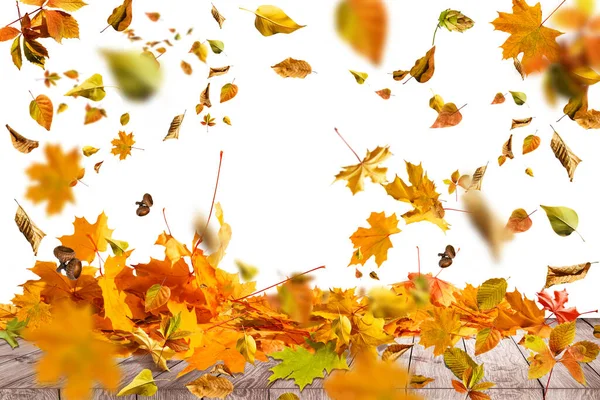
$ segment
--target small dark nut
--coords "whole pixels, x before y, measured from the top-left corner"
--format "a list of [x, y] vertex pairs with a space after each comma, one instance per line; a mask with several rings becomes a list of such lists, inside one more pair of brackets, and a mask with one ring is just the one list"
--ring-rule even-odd
[[82, 264], [80, 260], [76, 258], [74, 258], [68, 262], [66, 266], [66, 274], [69, 279], [74, 280], [78, 279], [81, 274], [82, 270]]
[[150, 212], [150, 208], [146, 206], [142, 205], [140, 205], [136, 211], [136, 214], [141, 217], [144, 216], [145, 216]]
[[145, 205], [149, 207], [153, 206], [153, 199], [151, 195], [149, 193], [145, 193], [143, 197], [142, 201]]
[[68, 247], [64, 246], [57, 246], [54, 250], [54, 254], [61, 264], [65, 264], [67, 263], [74, 258], [75, 258], [75, 251], [72, 249]]
[[439, 262], [439, 267], [442, 268], [446, 268], [452, 265], [453, 260], [451, 258], [447, 257], [442, 257]]

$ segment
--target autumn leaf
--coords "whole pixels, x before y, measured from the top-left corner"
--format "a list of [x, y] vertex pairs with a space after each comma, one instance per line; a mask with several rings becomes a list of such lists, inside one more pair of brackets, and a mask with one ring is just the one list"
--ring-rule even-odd
[[209, 82], [204, 90], [201, 92], [200, 97], [200, 105], [205, 106], [209, 108], [212, 106], [210, 99], [210, 82]]
[[391, 156], [391, 154], [388, 147], [381, 147], [377, 146], [373, 151], [368, 151], [364, 159], [358, 165], [345, 166], [342, 171], [335, 176], [335, 181], [342, 180], [347, 180], [347, 187], [349, 187], [353, 195], [364, 190], [364, 179], [370, 178], [373, 183], [382, 183], [386, 181], [386, 176], [387, 168], [379, 166], [381, 163]]
[[108, 243], [106, 239], [111, 239], [113, 230], [108, 228], [108, 218], [104, 212], [97, 217], [95, 224], [90, 223], [83, 217], [76, 217], [73, 223], [74, 229], [74, 233], [68, 236], [66, 235], [59, 238], [61, 244], [74, 250], [78, 259], [91, 263], [95, 258], [97, 251], [102, 252], [107, 250]]
[[571, 283], [585, 278], [590, 268], [592, 263], [588, 262], [571, 266], [561, 267], [556, 267], [548, 266], [546, 281], [544, 288], [548, 288], [558, 284]]
[[145, 12], [146, 15], [150, 21], [155, 22], [159, 20], [161, 15], [157, 12]]
[[210, 40], [210, 39], [206, 41], [208, 42], [210, 47], [214, 54], [221, 54], [224, 50], [224, 44], [222, 41], [218, 40]]
[[341, 38], [348, 43], [359, 53], [367, 58], [376, 65], [380, 64], [382, 60], [387, 36], [388, 18], [386, 5], [380, 0], [345, 0], [339, 3], [335, 12], [336, 24], [336, 29]]
[[77, 86], [66, 93], [65, 92], [65, 96], [70, 96], [77, 97], [79, 96], [87, 98], [93, 101], [101, 101], [105, 97], [106, 93], [104, 87], [102, 76], [99, 74], [93, 74], [90, 78], [86, 79], [83, 83]]
[[531, 152], [532, 152], [538, 148], [541, 142], [541, 140], [538, 136], [534, 135], [529, 135], [524, 139], [523, 143], [522, 150], [523, 155], [527, 154]]
[[210, 69], [208, 78], [212, 78], [211, 77], [224, 75], [229, 71], [230, 67], [231, 66], [227, 66], [223, 67], [211, 67]]
[[364, 72], [355, 71], [353, 70], [349, 70], [349, 71], [355, 79], [358, 84], [364, 84], [368, 77], [368, 74]]
[[44, 150], [47, 162], [46, 164], [38, 163], [32, 164], [26, 171], [26, 172], [33, 184], [29, 186], [25, 196], [35, 204], [39, 203], [43, 201], [48, 201], [46, 208], [46, 212], [51, 215], [61, 212], [67, 202], [71, 203], [75, 202], [71, 183], [76, 180], [79, 175], [81, 168], [79, 164], [80, 160], [79, 150], [74, 149], [68, 153], [63, 153], [62, 148], [58, 145], [47, 145]]
[[503, 94], [499, 92], [499, 93], [496, 94], [491, 104], [493, 105], [496, 104], [501, 104], [505, 102], [505, 98], [504, 94]]
[[133, 138], [133, 133], [128, 134], [123, 131], [119, 131], [118, 138], [112, 140], [111, 143], [113, 146], [111, 153], [119, 157], [120, 160], [123, 160], [127, 158], [127, 156], [131, 155], [132, 146], [135, 144], [135, 140]]
[[567, 172], [571, 182], [573, 181], [575, 170], [579, 164], [582, 160], [577, 157], [566, 144], [555, 130], [550, 144], [555, 156], [561, 163]]
[[312, 73], [312, 69], [310, 65], [305, 61], [301, 60], [297, 60], [290, 57], [275, 65], [271, 67], [277, 74], [285, 78], [291, 77], [294, 78], [299, 78], [303, 79], [307, 76]]
[[544, 310], [539, 308], [534, 301], [528, 299], [515, 289], [515, 291], [506, 293], [505, 298], [511, 309], [498, 308], [498, 315], [494, 321], [494, 327], [500, 330], [511, 332], [514, 328], [527, 329], [536, 327], [544, 324], [545, 316]]
[[191, 393], [200, 398], [208, 397], [224, 399], [233, 392], [234, 386], [228, 379], [221, 377], [216, 377], [210, 374], [206, 374], [186, 384], [186, 387]]
[[559, 236], [565, 237], [571, 235], [578, 228], [579, 218], [575, 210], [567, 207], [557, 206], [558, 207], [539, 205], [545, 211], [552, 228]]
[[268, 5], [262, 5], [255, 11], [253, 11], [242, 8], [241, 9], [255, 14], [255, 28], [264, 36], [271, 36], [280, 33], [285, 34], [289, 34], [301, 28], [305, 27], [305, 25], [299, 25], [293, 20], [282, 10], [276, 6]]
[[148, 312], [157, 309], [161, 307], [167, 303], [171, 295], [171, 291], [169, 287], [159, 284], [153, 284], [147, 291], [145, 297], [145, 311]]
[[6, 123], [6, 128], [8, 129], [13, 147], [22, 153], [27, 154], [34, 150], [39, 146], [39, 143], [40, 142], [28, 139], [21, 135], [13, 129]]
[[[78, 307], [70, 302], [64, 302], [54, 307], [51, 321], [35, 330], [26, 329], [23, 333], [24, 339], [31, 341], [43, 351], [43, 355], [36, 367], [38, 383], [55, 383], [64, 375], [68, 380], [63, 388], [66, 399], [78, 399], [90, 397], [94, 382], [98, 380], [106, 389], [115, 390], [119, 384], [120, 372], [117, 366], [115, 358], [116, 350], [113, 344], [94, 331], [94, 324], [90, 306]], [[82, 353], [88, 356], [82, 357]]]
[[389, 236], [393, 234], [401, 232], [397, 227], [398, 220], [395, 214], [385, 217], [385, 212], [377, 213], [373, 212], [367, 220], [371, 228], [359, 228], [350, 238], [356, 251], [354, 252], [349, 265], [359, 264], [364, 265], [369, 258], [374, 257], [377, 265], [380, 266], [387, 260], [387, 253], [389, 249], [393, 247]]
[[526, 103], [527, 99], [527, 95], [524, 93], [523, 92], [509, 91], [515, 103], [515, 104], [520, 106]]
[[498, 306], [506, 294], [507, 284], [506, 280], [502, 278], [493, 278], [482, 283], [477, 292], [477, 303], [480, 310], [488, 310]]
[[62, 78], [56, 73], [50, 73], [49, 71], [45, 71], [44, 76], [44, 84], [49, 88], [52, 86], [56, 86], [57, 84], [56, 82]]
[[524, 0], [513, 0], [513, 14], [499, 12], [499, 17], [492, 22], [496, 30], [500, 30], [509, 33], [509, 37], [502, 46], [504, 59], [516, 58], [523, 52], [522, 62], [524, 75], [527, 75], [532, 72], [539, 71], [545, 61], [554, 62], [558, 61], [560, 48], [555, 39], [563, 33], [543, 26], [541, 5], [539, 3], [532, 7], [527, 4]]
[[15, 216], [15, 222], [20, 231], [25, 237], [31, 246], [35, 256], [37, 256], [37, 253], [42, 240], [46, 235], [30, 218], [22, 207], [19, 204]]
[[533, 118], [531, 117], [527, 118], [521, 119], [513, 119], [511, 125], [511, 130], [514, 129], [523, 127], [528, 126], [531, 122]]
[[63, 38], [69, 39], [70, 38], [79, 38], [79, 26], [77, 21], [69, 14], [65, 12], [56, 10], [42, 10], [41, 14], [45, 20], [48, 33], [53, 39], [60, 44]]
[[157, 392], [158, 388], [153, 378], [152, 373], [149, 369], [144, 369], [137, 374], [129, 384], [124, 387], [118, 392], [117, 396], [136, 395], [149, 396], [153, 396]]
[[547, 374], [552, 370], [556, 363], [556, 361], [546, 344], [540, 337], [532, 335], [525, 335], [523, 342], [524, 347], [531, 350], [537, 354], [531, 353], [528, 359], [529, 363], [528, 376], [529, 379], [538, 379]]
[[182, 60], [180, 65], [183, 72], [188, 75], [191, 75], [193, 71], [191, 65], [188, 63]]
[[255, 340], [252, 336], [244, 334], [244, 336], [239, 339], [236, 344], [236, 348], [238, 352], [243, 355], [247, 362], [254, 364], [255, 360], [255, 354], [257, 349]]
[[48, 131], [50, 131], [51, 126], [53, 118], [53, 105], [51, 101], [47, 96], [43, 95], [38, 95], [35, 99], [31, 101], [29, 107], [29, 111], [31, 118], [35, 120], [39, 125], [43, 127]]
[[379, 95], [382, 99], [386, 100], [390, 99], [391, 95], [391, 91], [389, 88], [385, 88], [377, 91], [375, 93]]
[[20, 336], [20, 331], [27, 326], [27, 321], [20, 321], [16, 318], [11, 319], [6, 325], [5, 329], [0, 330], [0, 339], [5, 340], [12, 349], [13, 349], [19, 346], [17, 340]]
[[135, 341], [139, 346], [139, 349], [151, 355], [153, 361], [162, 371], [168, 371], [169, 369], [167, 365], [166, 360], [171, 358], [176, 353], [168, 347], [160, 345], [159, 342], [149, 336], [145, 331], [138, 327], [133, 328], [133, 337]]
[[107, 23], [119, 32], [123, 31], [128, 28], [131, 23], [132, 19], [132, 0], [124, 0], [123, 4], [115, 8], [112, 13], [108, 18]]
[[181, 126], [182, 123], [185, 116], [185, 111], [184, 114], [176, 115], [173, 119], [171, 123], [167, 134], [163, 140], [164, 141], [168, 139], [178, 139], [179, 137], [179, 133]]
[[[136, 101], [143, 101], [153, 96], [160, 88], [162, 81], [162, 74], [159, 65], [156, 61], [134, 51], [115, 51], [103, 50], [102, 54], [105, 59], [120, 90], [126, 98]], [[132, 0], [125, 0], [130, 2]]]
[[435, 94], [430, 100], [430, 107], [438, 112], [438, 116], [435, 121], [431, 128], [443, 128], [455, 126], [459, 124], [462, 120], [462, 115], [459, 110], [454, 103], [445, 103], [441, 96]]
[[92, 107], [88, 104], [87, 106], [86, 104], [85, 112], [84, 125], [89, 125], [87, 124], [95, 123], [104, 117], [108, 118], [105, 110], [101, 108]]
[[430, 80], [434, 73], [435, 69], [435, 62], [434, 58], [435, 52], [435, 46], [433, 46], [426, 54], [425, 56], [417, 60], [414, 65], [409, 72], [411, 76], [415, 78], [419, 83], [424, 83]]
[[553, 313], [556, 317], [559, 323], [574, 321], [580, 314], [575, 307], [565, 308], [565, 304], [568, 300], [568, 294], [565, 288], [561, 291], [554, 291], [554, 297], [545, 291], [537, 293], [539, 303], [543, 306], [544, 309]]
[[206, 63], [207, 58], [208, 54], [208, 46], [198, 41], [197, 41], [192, 44], [191, 50], [190, 48], [189, 53], [192, 53], [196, 55], [200, 61]]
[[216, 22], [219, 24], [220, 29], [222, 29], [223, 24], [226, 19], [226, 18], [221, 15], [214, 5], [212, 5], [211, 13]]
[[375, 357], [377, 356], [376, 350], [377, 346], [390, 343], [393, 341], [393, 337], [384, 331], [385, 319], [376, 317], [369, 311], [362, 316], [355, 315], [352, 320], [355, 328], [353, 329], [350, 337], [351, 347], [351, 354], [358, 355], [358, 354], [369, 355]]
[[444, 351], [443, 356], [445, 366], [459, 379], [462, 379], [464, 372], [469, 368], [475, 368], [477, 365], [469, 355], [468, 353], [461, 349], [456, 347], [449, 347]]
[[220, 103], [223, 103], [232, 99], [237, 95], [238, 91], [238, 86], [232, 83], [227, 83], [221, 88], [220, 99]]
[[514, 210], [511, 215], [506, 225], [506, 229], [507, 229], [514, 233], [520, 233], [528, 231], [531, 227], [533, 223], [530, 217], [526, 210], [520, 208]]
[[451, 309], [435, 308], [433, 312], [433, 319], [425, 321], [421, 323], [421, 329], [420, 344], [426, 348], [434, 346], [434, 356], [442, 355], [448, 347], [453, 347], [461, 337], [459, 333], [462, 327], [460, 320], [460, 315]]
[[115, 280], [125, 267], [126, 255], [121, 256], [109, 256], [104, 265], [104, 274], [98, 278], [98, 284], [102, 291], [102, 295], [104, 302], [104, 312], [105, 318], [109, 319], [113, 330], [119, 330], [129, 332], [135, 327], [132, 321], [133, 314], [126, 302], [126, 293], [118, 289]]

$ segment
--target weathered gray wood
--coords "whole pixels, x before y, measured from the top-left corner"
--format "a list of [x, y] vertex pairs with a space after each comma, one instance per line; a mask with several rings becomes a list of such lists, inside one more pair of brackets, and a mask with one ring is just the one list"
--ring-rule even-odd
[[7, 362], [15, 358], [34, 352], [39, 350], [37, 347], [30, 343], [19, 339], [19, 346], [14, 349], [7, 345], [1, 349], [4, 349], [0, 353], [0, 364]]
[[39, 350], [21, 356], [14, 358], [8, 362], [0, 364], [0, 388], [10, 387], [11, 383], [22, 378], [35, 374], [35, 364], [43, 353]]
[[545, 400], [597, 400], [600, 396], [600, 392], [596, 389], [549, 389]]
[[[133, 395], [117, 397], [115, 393], [111, 393], [105, 390], [101, 389], [93, 389], [91, 400], [136, 400], [137, 396]], [[67, 397], [61, 392], [61, 399], [65, 399]]]
[[485, 363], [485, 373], [484, 380], [494, 382], [498, 388], [540, 389], [543, 386], [539, 380], [529, 380], [527, 376], [528, 372], [528, 363], [512, 339], [508, 338], [500, 341], [498, 345], [490, 351], [477, 356], [474, 355], [475, 351], [475, 339], [468, 339], [464, 341], [466, 350], [478, 364]]
[[[533, 389], [501, 389], [493, 388], [484, 392], [490, 396], [492, 400], [542, 400], [543, 394], [541, 388]], [[428, 400], [465, 400], [465, 395], [457, 392], [453, 389], [425, 389], [409, 389], [408, 392], [413, 394], [417, 394]], [[569, 396], [561, 400], [571, 399]]]
[[268, 393], [269, 395], [268, 400], [276, 400], [282, 395], [286, 393], [292, 393], [297, 395], [302, 400], [327, 400], [329, 399], [324, 390], [320, 389], [305, 389], [301, 392], [300, 390], [296, 389], [269, 389]]
[[20, 400], [25, 399], [48, 400], [58, 400], [60, 399], [58, 390], [52, 389], [0, 389], [0, 400]]
[[465, 400], [465, 395], [457, 392], [453, 389], [447, 388], [446, 389], [440, 388], [425, 388], [421, 389], [408, 389], [406, 393], [420, 396], [425, 399], [430, 400]]
[[[181, 389], [171, 389], [167, 390], [163, 389], [159, 389], [155, 395], [150, 397], [143, 397], [143, 399], [160, 400], [198, 400], [198, 397], [189, 392], [186, 388]], [[265, 400], [269, 399], [269, 394], [267, 389], [236, 389], [234, 392], [226, 397], [227, 400]], [[205, 397], [206, 400], [210, 399]]]
[[[433, 357], [433, 346], [426, 349], [421, 345], [417, 343], [419, 339], [415, 338], [415, 343], [412, 349], [412, 352], [410, 360], [410, 368], [409, 370], [411, 375], [421, 375], [436, 379], [427, 385], [427, 388], [433, 389], [438, 388], [452, 388], [451, 380], [455, 378], [451, 371], [445, 367], [442, 356]], [[455, 346], [465, 350], [462, 340]]]
[[[158, 367], [156, 365], [150, 356], [133, 356], [126, 359], [119, 363], [119, 367], [121, 371], [121, 380], [119, 385], [119, 389], [127, 385], [144, 369], [149, 369], [152, 373], [154, 379], [159, 379], [164, 373], [168, 373], [168, 371], [163, 371]], [[184, 361], [181, 360], [167, 360], [167, 366], [171, 369]], [[97, 384], [96, 388], [100, 388]]]
[[[576, 341], [586, 340], [600, 345], [600, 340], [593, 335], [593, 329], [594, 325], [600, 325], [600, 319], [578, 319], [577, 322]], [[600, 359], [598, 356], [596, 359], [588, 364], [594, 371], [596, 374], [600, 375]], [[591, 386], [591, 383], [587, 382], [590, 387], [597, 388], [597, 386]]]

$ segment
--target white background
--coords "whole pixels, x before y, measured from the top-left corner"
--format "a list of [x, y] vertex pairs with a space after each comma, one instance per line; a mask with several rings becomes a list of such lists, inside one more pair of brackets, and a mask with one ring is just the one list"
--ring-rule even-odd
[[[6, 131], [0, 142], [0, 169], [2, 176], [0, 203], [1, 264], [0, 301], [9, 301], [25, 280], [32, 279], [33, 253], [13, 222], [17, 199], [46, 234], [38, 258], [50, 261], [59, 236], [71, 233], [74, 216], [84, 216], [93, 222], [104, 209], [116, 239], [128, 240], [135, 249], [131, 263], [146, 262], [149, 256], [161, 257], [162, 249], [152, 244], [165, 227], [160, 210], [165, 207], [173, 236], [190, 244], [195, 213], [209, 213], [220, 150], [225, 151], [217, 201], [222, 203], [226, 221], [232, 225], [233, 239], [221, 267], [234, 272], [235, 257], [260, 267], [257, 288], [266, 287], [291, 274], [326, 264], [327, 268], [315, 274], [315, 282], [322, 287], [367, 287], [378, 283], [367, 276], [375, 268], [383, 285], [400, 281], [417, 268], [416, 245], [421, 247], [422, 271], [438, 273], [437, 254], [449, 243], [461, 249], [453, 265], [440, 276], [462, 288], [466, 282], [476, 285], [491, 277], [503, 277], [531, 298], [545, 283], [546, 268], [600, 260], [600, 217], [597, 209], [600, 133], [584, 130], [567, 118], [556, 124], [562, 109], [548, 107], [542, 95], [539, 76], [522, 81], [510, 61], [503, 61], [500, 47], [508, 35], [492, 29], [498, 10], [510, 12], [511, 1], [482, 2], [478, 1], [388, 2], [390, 26], [384, 61], [378, 69], [356, 54], [338, 38], [333, 25], [336, 2], [278, 0], [274, 3], [306, 27], [290, 35], [261, 36], [254, 27], [254, 16], [237, 7], [255, 9], [261, 2], [214, 0], [226, 20], [222, 31], [211, 17], [209, 1], [145, 1], [134, 1], [133, 29], [146, 40], [173, 39], [167, 28], [174, 27], [185, 37], [160, 58], [166, 78], [159, 94], [149, 103], [135, 105], [122, 99], [116, 89], [107, 88], [107, 97], [100, 103], [110, 118], [84, 127], [83, 122], [86, 99], [62, 96], [74, 83], [63, 77], [57, 88], [46, 89], [41, 80], [44, 71], [25, 62], [20, 72], [10, 62], [10, 42], [0, 43], [0, 122], [41, 143], [61, 143], [66, 149], [90, 144], [102, 150], [85, 161], [87, 186], [75, 187], [77, 203], [48, 219], [44, 205], [33, 205], [23, 197], [29, 183], [24, 171], [32, 162], [44, 159], [40, 148], [27, 156], [13, 149]], [[394, 156], [386, 163], [391, 181], [395, 172], [405, 179], [404, 161], [421, 162], [444, 196], [446, 207], [462, 208], [441, 182], [457, 169], [466, 174], [489, 162], [482, 190], [504, 220], [519, 206], [531, 212], [541, 204], [569, 206], [578, 212], [584, 242], [575, 234], [565, 238], [555, 235], [541, 209], [533, 215], [533, 227], [507, 245], [500, 263], [494, 263], [464, 214], [448, 211], [445, 219], [453, 226], [446, 234], [429, 222], [400, 226], [402, 232], [393, 236], [387, 262], [377, 270], [373, 260], [366, 264], [362, 281], [354, 278], [354, 268], [347, 268], [353, 249], [348, 236], [365, 223], [371, 211], [402, 214], [411, 208], [388, 197], [382, 188], [367, 182], [366, 191], [353, 196], [343, 182], [331, 183], [341, 167], [357, 161], [333, 130], [336, 126], [361, 157], [376, 146], [390, 145]], [[50, 54], [46, 69], [54, 73], [76, 68], [83, 79], [100, 72], [108, 85], [115, 85], [97, 49], [137, 47], [111, 28], [100, 34], [117, 2], [92, 0], [90, 5], [73, 14], [79, 20], [82, 40], [64, 40], [61, 46], [46, 38]], [[474, 28], [463, 34], [438, 31], [435, 75], [427, 84], [394, 82], [389, 74], [395, 69], [407, 69], [428, 50], [439, 12], [448, 7], [460, 10], [477, 22]], [[208, 67], [187, 52], [194, 40], [219, 39], [225, 42], [225, 54], [208, 56], [209, 66], [234, 65], [228, 75], [211, 79], [212, 114], [219, 123], [207, 133], [193, 109], [207, 83]], [[31, 99], [28, 92], [49, 94], [55, 105], [66, 101], [70, 110], [55, 116], [51, 132], [46, 132], [29, 117], [28, 105]], [[585, 280], [569, 285], [570, 303], [582, 311], [599, 308], [598, 267], [594, 265]], [[437, 114], [427, 104], [433, 92], [462, 107], [463, 121], [455, 128], [429, 129]], [[572, 183], [549, 147], [552, 124], [582, 161]], [[124, 162], [110, 154], [110, 143], [120, 129], [119, 116], [126, 111], [132, 115], [126, 132], [134, 132], [139, 150]], [[279, 78], [269, 67], [289, 57], [308, 61], [317, 72], [303, 80]], [[529, 102], [520, 108], [508, 99], [503, 105], [489, 105], [496, 92], [526, 91]], [[146, 191], [153, 195], [156, 203], [149, 217], [137, 218], [134, 204]], [[187, 109], [179, 140], [163, 141], [172, 118]], [[219, 106], [219, 87], [235, 78], [240, 91], [235, 99]], [[522, 138], [537, 131], [543, 142], [536, 152], [521, 156]], [[500, 168], [495, 162], [511, 132], [515, 157]], [[16, 19], [14, 3], [4, 0], [0, 5], [1, 23]], [[530, 127], [509, 131], [512, 118], [535, 117]], [[347, 69], [369, 72], [366, 85], [357, 85]], [[395, 96], [384, 102], [373, 91], [390, 87]], [[185, 76], [178, 65], [183, 58], [193, 66], [193, 76]], [[541, 2], [545, 17], [560, 2], [545, 0]], [[161, 12], [161, 21], [152, 24], [143, 12]], [[599, 107], [600, 99], [593, 88], [589, 105]], [[93, 164], [104, 159], [100, 174], [93, 173]], [[230, 116], [233, 127], [221, 123], [223, 115]], [[535, 179], [524, 174], [525, 167], [533, 168]], [[195, 27], [192, 36], [184, 36], [189, 27]]]

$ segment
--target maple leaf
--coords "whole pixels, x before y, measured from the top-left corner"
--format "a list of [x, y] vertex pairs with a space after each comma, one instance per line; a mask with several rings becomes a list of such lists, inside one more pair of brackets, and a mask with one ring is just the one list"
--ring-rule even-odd
[[567, 308], [563, 307], [568, 300], [568, 294], [565, 288], [561, 291], [554, 291], [554, 298], [552, 298], [550, 294], [545, 291], [537, 293], [539, 303], [543, 306], [544, 309], [554, 313], [559, 323], [574, 321], [580, 314], [575, 307]]
[[499, 12], [499, 17], [492, 22], [496, 30], [500, 30], [509, 33], [509, 37], [502, 46], [504, 59], [516, 58], [523, 52], [522, 65], [524, 75], [540, 70], [544, 64], [544, 57], [550, 62], [558, 62], [560, 49], [555, 39], [563, 33], [556, 30], [543, 26], [542, 21], [542, 14], [540, 2], [531, 8], [524, 0], [513, 0], [513, 14]]
[[165, 247], [165, 256], [170, 260], [172, 265], [179, 261], [183, 257], [187, 256], [191, 256], [191, 253], [187, 247], [187, 246], [178, 241], [171, 235], [164, 232], [157, 238], [156, 244], [161, 245]]
[[132, 331], [134, 325], [131, 320], [132, 316], [132, 312], [126, 302], [126, 294], [118, 289], [114, 280], [125, 267], [125, 261], [128, 255], [116, 256], [118, 257], [109, 256], [104, 265], [104, 274], [98, 278], [98, 284], [101, 288], [104, 301], [104, 312], [105, 318], [109, 318], [114, 330]]
[[409, 273], [408, 275], [409, 281], [404, 282], [407, 288], [413, 289], [422, 284], [416, 280], [423, 280], [427, 283], [425, 287], [429, 294], [431, 300], [434, 305], [440, 305], [446, 307], [450, 305], [455, 299], [454, 294], [461, 291], [451, 284], [436, 277], [433, 277], [431, 273], [426, 274], [414, 273]]
[[60, 145], [47, 145], [44, 150], [47, 162], [46, 164], [38, 163], [32, 164], [26, 171], [31, 181], [37, 182], [27, 188], [26, 197], [36, 204], [47, 200], [46, 212], [50, 215], [60, 213], [67, 202], [75, 204], [75, 200], [71, 183], [77, 180], [81, 169], [80, 162], [81, 157], [78, 150], [74, 149], [68, 153], [64, 153]]
[[35, 330], [27, 329], [23, 331], [23, 336], [26, 340], [34, 342], [44, 353], [42, 357], [36, 366], [37, 378], [40, 383], [56, 383], [62, 376], [66, 376], [67, 382], [64, 387], [64, 393], [67, 399], [90, 398], [93, 384], [96, 380], [109, 390], [116, 390], [119, 383], [120, 373], [114, 357], [115, 349], [113, 345], [94, 331], [94, 324], [92, 314], [89, 306], [77, 307], [71, 302], [65, 302], [54, 306], [51, 323], [41, 326]]
[[112, 140], [111, 143], [113, 146], [111, 153], [119, 157], [120, 161], [126, 159], [128, 155], [131, 155], [131, 150], [133, 145], [135, 144], [135, 140], [133, 138], [133, 133], [125, 134], [127, 133], [123, 131], [119, 131], [118, 138]]
[[185, 356], [191, 356], [193, 353], [195, 348], [201, 346], [202, 340], [202, 336], [197, 324], [197, 317], [195, 309], [188, 310], [187, 304], [170, 300], [167, 304], [169, 311], [174, 315], [178, 315], [179, 321], [178, 326], [179, 332], [186, 332], [185, 338], [189, 338], [189, 350], [186, 351]]
[[20, 336], [20, 331], [26, 327], [28, 322], [26, 321], [20, 321], [16, 318], [14, 318], [8, 322], [3, 330], [0, 330], [0, 338], [6, 341], [11, 347], [13, 349], [19, 346], [19, 345], [16, 339]]
[[16, 294], [12, 301], [13, 304], [19, 307], [19, 310], [16, 315], [20, 321], [27, 321], [28, 328], [35, 329], [41, 325], [50, 322], [51, 316], [50, 310], [52, 306], [42, 301], [41, 297], [41, 293], [44, 288], [42, 285], [25, 285], [23, 288], [23, 295]]
[[98, 217], [94, 224], [90, 224], [85, 217], [76, 217], [73, 223], [74, 229], [74, 233], [68, 236], [66, 235], [59, 238], [61, 244], [74, 250], [77, 257], [81, 260], [90, 263], [94, 260], [97, 252], [103, 252], [107, 250], [108, 243], [107, 239], [111, 240], [113, 230], [108, 228], [108, 218], [103, 211]]
[[133, 330], [133, 338], [139, 345], [139, 349], [150, 354], [155, 364], [164, 371], [169, 371], [166, 360], [169, 359], [175, 355], [174, 351], [168, 347], [160, 345], [160, 343], [151, 337], [142, 329], [136, 326]]
[[440, 194], [436, 192], [435, 184], [430, 180], [420, 164], [416, 165], [406, 161], [406, 168], [411, 186], [409, 186], [400, 178], [396, 175], [394, 181], [383, 186], [387, 193], [398, 201], [410, 203], [414, 209], [402, 215], [407, 224], [422, 221], [428, 221], [435, 224], [443, 230], [444, 232], [449, 229], [449, 224], [443, 219], [445, 212], [439, 198]]
[[533, 300], [529, 300], [526, 296], [522, 296], [520, 292], [515, 289], [515, 291], [505, 293], [505, 299], [511, 307], [507, 309], [503, 308], [498, 308], [498, 315], [494, 321], [494, 327], [502, 331], [511, 332], [515, 333], [517, 328], [529, 330], [544, 324], [545, 316], [544, 310], [539, 308]]
[[224, 365], [233, 373], [240, 373], [244, 372], [246, 360], [242, 354], [236, 350], [236, 344], [238, 339], [244, 335], [235, 331], [215, 330], [211, 330], [204, 333], [202, 340], [202, 345], [195, 348], [192, 356], [187, 359], [188, 366], [178, 374], [178, 377], [188, 373], [194, 370], [204, 370], [208, 368], [219, 361], [223, 361]]
[[394, 246], [389, 238], [390, 235], [401, 232], [401, 230], [397, 228], [398, 220], [395, 213], [386, 218], [384, 212], [378, 213], [372, 212], [367, 221], [371, 227], [367, 228], [360, 227], [350, 238], [356, 251], [353, 254], [349, 265], [359, 264], [364, 265], [373, 255], [378, 268], [387, 258], [387, 251]]
[[72, 280], [58, 272], [56, 263], [50, 262], [37, 261], [34, 267], [29, 269], [34, 273], [40, 277], [40, 281], [28, 281], [22, 286], [26, 287], [42, 286], [41, 296], [46, 304], [53, 304], [58, 301], [64, 299], [70, 299], [75, 302], [84, 301], [93, 303], [102, 296], [101, 290], [94, 276], [97, 272], [97, 268], [87, 266], [83, 268], [81, 274], [78, 279]]
[[375, 318], [371, 312], [367, 312], [362, 317], [357, 315], [353, 319], [354, 327], [351, 333], [351, 354], [357, 354], [362, 353], [376, 355], [376, 347], [380, 345], [390, 343], [394, 337], [386, 333], [384, 329], [385, 321], [383, 318]]
[[433, 311], [433, 319], [425, 321], [421, 324], [421, 334], [419, 343], [426, 348], [434, 346], [434, 355], [437, 356], [443, 354], [446, 348], [454, 346], [461, 337], [460, 333], [462, 326], [460, 319], [460, 315], [451, 309], [444, 309], [435, 307]]
[[305, 386], [312, 383], [315, 378], [324, 378], [324, 371], [330, 373], [335, 369], [340, 369], [347, 370], [348, 368], [345, 357], [338, 355], [335, 351], [335, 341], [331, 341], [326, 344], [313, 342], [309, 340], [307, 342], [314, 351], [314, 353], [302, 347], [298, 347], [294, 350], [286, 347], [283, 351], [271, 354], [274, 359], [283, 361], [270, 369], [273, 373], [269, 378], [269, 382], [271, 383], [278, 379], [293, 379], [302, 391]]
[[335, 181], [342, 180], [347, 180], [347, 186], [351, 191], [353, 195], [364, 190], [364, 179], [370, 178], [373, 183], [384, 183], [386, 180], [386, 176], [387, 168], [379, 166], [380, 164], [392, 155], [389, 150], [389, 147], [381, 147], [377, 146], [373, 151], [368, 151], [364, 159], [358, 164], [343, 167], [342, 171], [335, 176]]

